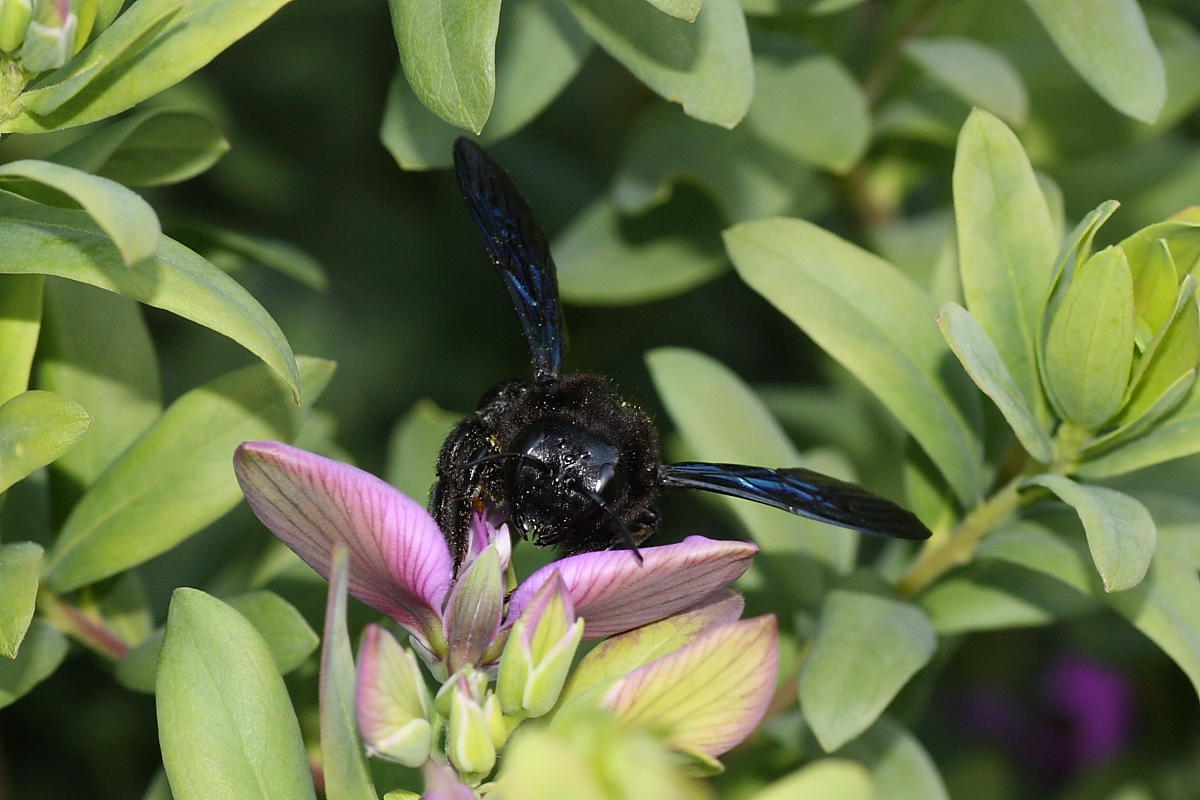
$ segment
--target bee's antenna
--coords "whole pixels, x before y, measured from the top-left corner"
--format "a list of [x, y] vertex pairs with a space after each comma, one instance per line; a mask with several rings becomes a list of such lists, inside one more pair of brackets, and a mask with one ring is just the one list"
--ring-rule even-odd
[[541, 460], [526, 453], [514, 452], [500, 452], [482, 455], [463, 464], [464, 469], [495, 461], [510, 458], [516, 458], [521, 460], [522, 464], [528, 463], [541, 470], [547, 473], [551, 472], [550, 466]]
[[619, 516], [615, 514], [601, 495], [576, 481], [572, 487], [577, 492], [589, 498], [594, 503], [617, 524], [627, 545], [639, 564], [643, 563], [643, 557], [640, 552], [635, 539], [625, 523]]

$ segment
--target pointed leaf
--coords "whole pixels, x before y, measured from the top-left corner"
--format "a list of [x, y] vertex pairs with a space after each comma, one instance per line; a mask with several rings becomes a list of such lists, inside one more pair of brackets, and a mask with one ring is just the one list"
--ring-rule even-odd
[[33, 622], [14, 659], [0, 658], [0, 710], [16, 701], [53, 673], [61, 663], [69, 647], [66, 638], [48, 623], [39, 619]]
[[960, 270], [967, 308], [992, 339], [1014, 380], [1040, 420], [1044, 414], [1035, 356], [1039, 320], [1049, 289], [1059, 241], [1045, 200], [1022, 146], [1010, 129], [992, 115], [978, 109], [972, 112], [958, 138], [953, 181]]
[[829, 594], [800, 677], [799, 692], [803, 714], [823, 748], [830, 753], [871, 727], [902, 687], [932, 657], [937, 641], [931, 622], [919, 608], [898, 598], [871, 573], [859, 572]]
[[1133, 279], [1133, 290], [1136, 319], [1136, 341], [1140, 349], [1144, 351], [1154, 335], [1169, 318], [1175, 309], [1178, 286], [1178, 274], [1169, 248], [1165, 240], [1159, 238], [1148, 248], [1144, 257], [1137, 263], [1131, 261], [1130, 266]]
[[887, 717], [881, 717], [873, 727], [837, 754], [860, 761], [869, 769], [875, 788], [874, 800], [911, 800], [916, 797], [925, 800], [949, 800], [948, 792], [933, 760], [911, 733], [898, 723]]
[[602, 638], [660, 620], [690, 608], [719, 590], [724, 589], [745, 572], [758, 548], [747, 542], [713, 540], [698, 536], [689, 536], [681, 543], [639, 549], [643, 559], [640, 563], [629, 550], [618, 550], [590, 552], [558, 560], [536, 571], [517, 588], [509, 602], [508, 619], [517, 618], [544, 583], [558, 570], [574, 604], [576, 615], [586, 621], [585, 638]]
[[398, 422], [393, 430], [388, 443], [388, 459], [384, 474], [388, 482], [410, 497], [418, 498], [427, 496], [436, 479], [435, 467], [442, 446], [454, 425], [461, 419], [460, 415], [443, 410], [430, 400], [423, 399], [416, 402], [413, 406]]
[[394, 32], [406, 78], [425, 106], [451, 124], [478, 134], [488, 119], [492, 106], [496, 88], [495, 48], [501, 5], [500, 0], [430, 0], [426, 2], [408, 2], [404, 0], [389, 0]]
[[1029, 98], [1020, 76], [1002, 53], [987, 45], [971, 39], [947, 36], [947, 37], [909, 39], [904, 45], [904, 53], [935, 81], [957, 95], [969, 105], [986, 109], [1012, 125], [1019, 127], [1024, 124], [1029, 109]]
[[694, 21], [701, 7], [701, 0], [646, 0], [651, 4], [665, 13], [677, 18], [689, 21]]
[[[202, 2], [181, 2], [177, 0], [137, 0], [62, 69], [48, 76], [39, 90], [23, 93], [21, 100], [28, 110], [0, 125], [2, 131], [31, 133], [84, 124], [117, 114], [175, 84], [202, 67], [285, 5], [289, 0], [206, 0]], [[59, 90], [59, 85], [72, 83], [68, 91]]]
[[650, 88], [669, 101], [681, 103], [685, 113], [699, 120], [732, 128], [745, 116], [753, 96], [753, 69], [749, 38], [742, 10], [737, 0], [705, 0], [694, 23], [673, 18], [652, 7], [643, 0], [569, 0], [568, 4], [584, 29], [600, 46]]
[[[294, 404], [290, 391], [261, 364], [229, 373], [180, 397], [94, 484], [70, 513], [56, 542], [47, 556], [47, 583], [57, 591], [66, 591], [105, 578], [164, 552], [228, 512], [241, 497], [229, 460], [236, 445], [247, 439], [268, 436], [291, 439], [303, 418], [303, 410]], [[332, 375], [333, 363], [317, 359], [301, 359], [301, 375], [314, 401]]]
[[182, 225], [173, 225], [171, 231], [189, 246], [233, 273], [244, 264], [248, 263], [271, 269], [317, 291], [324, 291], [328, 286], [328, 279], [321, 264], [311, 255], [290, 242], [245, 233], [217, 226], [191, 221]]
[[820, 798], [836, 798], [840, 800], [872, 800], [875, 796], [870, 774], [860, 765], [850, 760], [827, 758], [812, 763], [778, 780], [751, 796], [750, 800], [816, 800]]
[[222, 602], [193, 588], [176, 589], [172, 597], [159, 665], [156, 694], [159, 737], [164, 765], [175, 800], [198, 800], [217, 797], [236, 797], [240, 800], [313, 800], [315, 796], [299, 729], [286, 688], [261, 637], [240, 614]]
[[1076, 510], [1085, 530], [1090, 551], [1107, 592], [1123, 591], [1137, 585], [1145, 575], [1155, 550], [1156, 530], [1154, 522], [1146, 508], [1134, 498], [1112, 489], [1081, 484], [1059, 475], [1040, 475], [1029, 479], [1024, 485], [1039, 485], [1048, 489]]
[[671, 747], [718, 756], [744, 740], [760, 722], [774, 693], [778, 664], [778, 642], [774, 616], [764, 616], [709, 629], [685, 646], [634, 671], [613, 685], [603, 703], [620, 721], [651, 728]]
[[[796, 450], [763, 403], [739, 377], [717, 361], [691, 350], [662, 348], [646, 354], [646, 362], [659, 395], [687, 445], [689, 453], [704, 461], [782, 467], [805, 466], [805, 461]], [[857, 535], [821, 523], [789, 515], [763, 505], [734, 499], [720, 500], [740, 520], [773, 564], [778, 558], [778, 579], [788, 583], [790, 593], [810, 607], [816, 605], [830, 577], [850, 570], [857, 550]]]
[[1101, 455], [1089, 458], [1075, 468], [1075, 475], [1091, 479], [1106, 478], [1126, 473], [1152, 465], [1200, 452], [1200, 393], [1199, 384], [1194, 380], [1182, 403], [1171, 414], [1137, 438]]
[[938, 317], [938, 325], [947, 342], [974, 382], [996, 405], [1027, 452], [1037, 461], [1048, 464], [1052, 456], [1052, 447], [1049, 437], [1037, 420], [988, 335], [966, 310], [954, 303], [948, 303], [942, 307]]
[[229, 337], [263, 360], [288, 381], [295, 392], [299, 393], [299, 377], [293, 354], [280, 329], [258, 302], [238, 284], [195, 253], [164, 237], [156, 256], [128, 267], [123, 263], [105, 235], [84, 212], [40, 205], [0, 190], [0, 273], [53, 275], [93, 285], [177, 314]]
[[1078, 269], [1062, 303], [1051, 322], [1045, 349], [1047, 391], [1061, 417], [1085, 430], [1095, 430], [1115, 414], [1123, 402], [1133, 359], [1133, 291], [1129, 267], [1122, 249], [1110, 247], [1094, 255]]
[[86, 435], [54, 465], [80, 488], [88, 488], [117, 456], [154, 422], [161, 412], [159, 371], [153, 343], [138, 303], [120, 295], [99, 290], [74, 281], [52, 279], [46, 286], [44, 333], [40, 347], [38, 385], [80, 403], [95, 416]]
[[236, 450], [235, 471], [252, 510], [281, 539], [325, 578], [330, 574], [330, 558], [335, 545], [345, 544], [351, 552], [349, 594], [428, 636], [441, 628], [440, 611], [451, 581], [453, 563], [443, 535], [424, 508], [374, 476], [359, 469], [275, 442], [247, 442]]
[[1184, 375], [1200, 366], [1200, 309], [1194, 296], [1196, 285], [1195, 279], [1189, 274], [1180, 287], [1178, 300], [1173, 313], [1151, 341], [1134, 370], [1134, 379], [1137, 383], [1128, 394], [1128, 402], [1118, 420], [1125, 421], [1141, 415], [1157, 402], [1162, 395]]
[[1154, 122], [1166, 102], [1167, 87], [1163, 63], [1147, 28], [1146, 21], [1136, 0], [1026, 0], [1063, 54], [1081, 76], [1111, 105], [1123, 114], [1147, 123]]
[[33, 542], [18, 542], [0, 546], [0, 585], [4, 589], [0, 594], [0, 656], [10, 659], [15, 658], [32, 620], [34, 611], [42, 560], [42, 548]]
[[66, 399], [47, 391], [29, 391], [18, 395], [0, 406], [0, 492], [7, 490], [11, 485], [58, 458], [87, 431], [92, 419], [85, 409]]
[[40, 275], [0, 275], [0, 353], [4, 354], [0, 361], [0, 404], [8, 401], [28, 388], [32, 362], [39, 338], [43, 312], [43, 296], [44, 278]]
[[929, 296], [885, 261], [803, 220], [770, 219], [737, 225], [725, 232], [726, 246], [742, 278], [862, 381], [896, 416], [932, 458], [964, 504], [972, 504], [983, 489], [978, 398], [965, 375], [945, 375], [945, 360], [952, 356], [935, 327], [936, 308]]

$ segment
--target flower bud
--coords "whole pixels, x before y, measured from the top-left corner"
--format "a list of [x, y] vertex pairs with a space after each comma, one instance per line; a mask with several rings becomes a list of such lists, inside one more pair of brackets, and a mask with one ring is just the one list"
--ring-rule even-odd
[[584, 629], [584, 621], [575, 617], [574, 609], [560, 576], [556, 572], [544, 585], [514, 625], [502, 654], [495, 692], [504, 713], [532, 717], [544, 715], [554, 707], [560, 695]]
[[360, 730], [370, 754], [413, 767], [420, 766], [429, 758], [432, 742], [429, 695], [413, 652], [401, 647], [390, 633], [376, 625], [369, 625], [366, 630], [359, 655], [356, 705]]
[[31, 73], [46, 71], [60, 67], [73, 55], [78, 19], [68, 0], [36, 0], [32, 17], [19, 56], [22, 68]]
[[446, 607], [445, 625], [450, 670], [455, 671], [468, 664], [480, 664], [482, 657], [495, 638], [500, 626], [504, 597], [503, 577], [501, 570], [501, 556], [495, 546], [488, 546], [465, 570], [454, 585]]
[[463, 674], [451, 680], [449, 721], [447, 731], [446, 745], [447, 755], [461, 774], [481, 778], [491, 771], [496, 762], [496, 749], [488, 721], [480, 701], [480, 695], [476, 693], [471, 681]]
[[0, 0], [0, 50], [6, 53], [11, 53], [21, 46], [25, 39], [32, 15], [32, 0]]

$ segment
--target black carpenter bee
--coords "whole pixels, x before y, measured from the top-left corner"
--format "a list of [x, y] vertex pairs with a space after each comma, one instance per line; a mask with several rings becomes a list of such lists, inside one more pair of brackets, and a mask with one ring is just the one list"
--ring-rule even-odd
[[541, 546], [559, 544], [566, 555], [627, 546], [640, 559], [636, 547], [656, 530], [660, 517], [653, 504], [661, 488], [700, 489], [763, 503], [799, 515], [868, 533], [915, 540], [927, 538], [931, 532], [910, 512], [851, 483], [801, 468], [776, 469], [729, 464], [697, 463], [663, 464], [659, 455], [657, 430], [645, 411], [621, 397], [608, 378], [591, 373], [562, 373], [565, 339], [555, 269], [546, 236], [507, 174], [473, 141], [459, 137], [454, 148], [455, 169], [464, 200], [512, 300], [530, 350], [534, 379], [503, 381], [484, 394], [475, 412], [454, 428], [441, 448], [429, 509], [446, 535], [458, 565], [466, 553], [471, 512], [488, 509], [512, 521], [520, 534]]

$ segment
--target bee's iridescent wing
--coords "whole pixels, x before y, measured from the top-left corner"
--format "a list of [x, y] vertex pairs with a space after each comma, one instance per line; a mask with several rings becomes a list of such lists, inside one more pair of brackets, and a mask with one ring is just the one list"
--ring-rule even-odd
[[454, 145], [454, 161], [461, 191], [493, 264], [500, 272], [516, 311], [530, 350], [532, 367], [537, 381], [556, 378], [560, 374], [565, 346], [565, 335], [560, 309], [555, 267], [544, 232], [510, 178], [478, 144], [461, 136]]
[[777, 469], [729, 464], [689, 463], [665, 465], [660, 473], [662, 486], [702, 490], [723, 494], [764, 504], [802, 516], [870, 534], [913, 540], [927, 539], [931, 534], [930, 530], [911, 512], [854, 484], [801, 468]]

